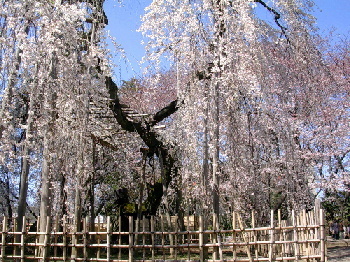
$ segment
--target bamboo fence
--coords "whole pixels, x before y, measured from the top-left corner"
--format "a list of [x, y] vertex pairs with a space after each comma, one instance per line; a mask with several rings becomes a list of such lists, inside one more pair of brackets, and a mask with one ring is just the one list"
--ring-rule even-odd
[[[59, 221], [59, 219], [52, 221], [48, 216], [46, 231], [41, 232], [30, 230], [30, 226], [24, 217], [22, 232], [14, 232], [15, 223], [4, 217], [2, 224], [0, 255], [0, 261], [106, 261], [110, 262], [137, 261], [234, 261], [238, 262], [269, 261], [325, 261], [325, 224], [323, 210], [309, 212], [303, 211], [297, 215], [293, 210], [290, 220], [282, 220], [280, 212], [275, 213], [271, 210], [270, 225], [262, 227], [258, 227], [253, 211], [250, 219], [244, 219], [237, 213], [231, 214], [232, 224], [228, 229], [219, 226], [218, 217], [213, 217], [210, 222], [205, 220], [203, 216], [188, 216], [184, 218], [186, 230], [179, 230], [176, 217], [165, 216], [145, 218], [141, 220], [135, 220], [130, 216], [123, 228], [121, 217], [111, 222], [111, 217], [107, 217], [104, 222], [97, 221], [94, 229], [88, 228], [91, 224], [88, 218], [82, 221], [83, 226], [80, 232], [75, 231], [77, 227], [67, 220]], [[39, 241], [40, 235], [44, 235], [43, 241]], [[124, 230], [127, 223], [128, 230]], [[135, 227], [139, 229], [136, 233]]]

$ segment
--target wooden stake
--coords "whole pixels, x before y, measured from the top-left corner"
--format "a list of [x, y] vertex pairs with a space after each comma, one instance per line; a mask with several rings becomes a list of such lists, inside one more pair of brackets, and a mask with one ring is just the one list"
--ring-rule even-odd
[[25, 243], [24, 239], [25, 241], [26, 229], [26, 219], [24, 215], [22, 218], [22, 224], [21, 241], [21, 262], [24, 262], [25, 256]]
[[[284, 241], [285, 239], [284, 235], [285, 237], [284, 230], [283, 231], [282, 227], [281, 211], [279, 208], [278, 213], [278, 226], [280, 231], [279, 235], [279, 239], [280, 241]], [[282, 244], [281, 249], [282, 256], [283, 258], [286, 253], [286, 249], [285, 244]], [[284, 261], [282, 258], [282, 262]]]
[[274, 210], [271, 210], [271, 214], [270, 219], [271, 222], [270, 227], [271, 227], [270, 234], [270, 243], [269, 248], [270, 246], [269, 257], [269, 261], [272, 261], [273, 257], [274, 247], [274, 229], [275, 231], [274, 224]]
[[133, 217], [131, 216], [129, 216], [129, 262], [132, 262], [133, 260]]
[[326, 260], [326, 250], [325, 241], [326, 237], [325, 230], [325, 219], [324, 210], [322, 209], [320, 209], [320, 242], [321, 258], [321, 262], [325, 262]]
[[[257, 240], [257, 232], [255, 230], [255, 212], [256, 211], [252, 210], [252, 214], [251, 216], [253, 231], [254, 238], [254, 242], [257, 242], [258, 238]], [[258, 246], [256, 245], [254, 246], [255, 252], [255, 258], [258, 259]]]
[[[121, 235], [122, 225], [121, 215], [119, 215], [118, 220], [119, 227], [117, 228], [119, 228], [119, 232], [118, 241], [119, 247], [122, 243]], [[118, 253], [118, 259], [121, 260], [121, 248], [119, 248]]]
[[[55, 220], [54, 232], [58, 232], [59, 230], [59, 219], [57, 214]], [[54, 256], [57, 257], [57, 246], [54, 246]], [[54, 243], [57, 243], [58, 239], [58, 237], [56, 233], [54, 236]]]
[[200, 261], [204, 261], [205, 258], [204, 253], [204, 246], [203, 248], [204, 241], [203, 232], [204, 228], [203, 223], [203, 217], [201, 214], [199, 217], [199, 241], [200, 257]]
[[110, 216], [108, 216], [107, 219], [107, 261], [109, 262], [111, 259], [111, 229]]
[[[99, 233], [97, 236], [97, 242], [98, 246], [97, 251], [97, 259], [101, 258], [100, 257], [100, 248], [99, 246], [101, 242], [101, 237]], [[97, 232], [101, 232], [101, 227], [100, 222], [101, 224], [100, 217], [98, 214], [97, 219]]]
[[[187, 232], [191, 231], [190, 230], [190, 219], [189, 212], [187, 212]], [[190, 242], [191, 236], [188, 232], [187, 234], [187, 243], [189, 246]], [[188, 246], [187, 253], [187, 257], [189, 261], [191, 256], [190, 253], [190, 249]]]
[[154, 227], [154, 218], [152, 215], [150, 219], [151, 219], [150, 223], [151, 221], [151, 235], [152, 251], [151, 249], [152, 257], [152, 261], [156, 260], [155, 259], [155, 247], [154, 249], [155, 243]]
[[67, 220], [66, 216], [64, 216], [63, 221], [63, 260], [66, 261], [67, 259], [67, 225], [66, 218]]
[[[146, 220], [145, 216], [143, 216], [142, 223], [142, 232], [144, 233], [146, 230]], [[146, 243], [145, 234], [142, 234], [142, 243], [144, 247], [145, 245]], [[146, 252], [145, 248], [143, 248], [143, 260], [147, 259], [146, 258]]]
[[[213, 244], [217, 244], [218, 243], [217, 239], [218, 240], [217, 234], [214, 232], [218, 229], [217, 226], [218, 222], [217, 224], [218, 217], [216, 213], [213, 213], [213, 227], [214, 233], [212, 235], [212, 240]], [[215, 245], [213, 248], [213, 252], [212, 256], [213, 260], [218, 260], [218, 249]]]
[[174, 260], [177, 261], [177, 255], [178, 251], [177, 247], [178, 243], [178, 216], [176, 216], [174, 222], [174, 229], [175, 233], [174, 240], [174, 245], [177, 246], [173, 249], [174, 251]]
[[7, 226], [8, 222], [8, 218], [6, 217], [3, 218], [2, 232], [1, 234], [2, 238], [1, 255], [1, 261], [5, 261], [4, 260], [6, 256], [5, 252], [6, 250], [6, 237], [7, 233], [6, 233], [8, 229]]
[[164, 216], [162, 213], [160, 217], [161, 230], [162, 232], [161, 236], [161, 240], [162, 250], [163, 260], [165, 260], [165, 253], [164, 246], [165, 242], [164, 237]]
[[[35, 250], [35, 257], [38, 256], [40, 247], [38, 249], [37, 243], [38, 245], [39, 241], [40, 235], [37, 234], [35, 240], [36, 247]], [[38, 216], [37, 219], [37, 228], [36, 232], [39, 233], [40, 227], [40, 216]]]
[[[244, 226], [241, 218], [239, 214], [238, 215], [238, 220], [241, 231], [242, 230], [241, 234], [242, 233], [243, 238], [246, 243], [250, 242], [249, 241], [249, 239], [248, 239], [245, 231], [244, 230]], [[253, 262], [253, 259], [251, 255], [250, 249], [248, 245], [245, 245], [248, 258], [250, 262]]]
[[298, 242], [297, 244], [298, 238], [297, 223], [296, 219], [295, 212], [296, 211], [292, 210], [292, 221], [294, 229], [293, 230], [293, 235], [294, 247], [295, 261], [299, 261]]
[[87, 249], [87, 237], [88, 229], [87, 227], [89, 222], [88, 217], [85, 217], [85, 219], [83, 219], [83, 246], [84, 244], [83, 251], [83, 258], [86, 260], [88, 258]]
[[[232, 227], [233, 231], [232, 236], [232, 242], [235, 243], [236, 241], [236, 230], [235, 232], [236, 226], [236, 212], [233, 211], [232, 216]], [[235, 246], [234, 243], [232, 248], [233, 250], [233, 259], [236, 260], [237, 258], [236, 244]]]
[[47, 256], [48, 256], [48, 247], [50, 231], [49, 232], [50, 228], [50, 222], [51, 224], [50, 217], [51, 216], [47, 216], [46, 228], [44, 240], [43, 253], [43, 261], [45, 261]]

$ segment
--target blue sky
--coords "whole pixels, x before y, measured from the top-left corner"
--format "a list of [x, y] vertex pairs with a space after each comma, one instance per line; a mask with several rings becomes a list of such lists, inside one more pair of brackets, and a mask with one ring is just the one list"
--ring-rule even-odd
[[[106, 0], [105, 5], [105, 10], [109, 20], [109, 24], [107, 28], [110, 32], [111, 36], [115, 37], [117, 41], [125, 51], [127, 61], [118, 57], [113, 61], [119, 66], [114, 70], [118, 81], [127, 80], [134, 76], [141, 76], [142, 71], [138, 63], [142, 58], [144, 54], [144, 48], [141, 44], [142, 36], [137, 30], [141, 24], [140, 17], [144, 13], [144, 8], [152, 2], [151, 0], [123, 0], [123, 4], [119, 4], [117, 0]], [[327, 32], [333, 28], [336, 29], [336, 33], [342, 35], [350, 33], [350, 0], [313, 0], [316, 4], [314, 16], [317, 18], [317, 23], [321, 33]]]

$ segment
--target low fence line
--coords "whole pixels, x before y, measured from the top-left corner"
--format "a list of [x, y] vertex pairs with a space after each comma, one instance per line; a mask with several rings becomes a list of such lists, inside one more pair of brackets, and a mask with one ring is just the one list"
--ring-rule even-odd
[[[232, 216], [232, 227], [228, 229], [221, 229], [215, 216], [213, 218], [213, 223], [210, 227], [201, 215], [190, 220], [187, 216], [186, 230], [179, 230], [175, 218], [171, 221], [163, 216], [146, 218], [139, 221], [129, 217], [127, 226], [128, 230], [123, 229], [120, 217], [116, 228], [112, 228], [111, 218], [107, 217], [106, 223], [96, 223], [97, 229], [90, 230], [88, 218], [83, 220], [83, 230], [79, 232], [74, 231], [76, 227], [64, 221], [59, 224], [57, 220], [52, 226], [49, 216], [47, 219], [48, 225], [45, 232], [29, 232], [29, 225], [23, 223], [22, 232], [14, 232], [15, 225], [10, 226], [6, 217], [3, 218], [0, 246], [0, 261], [47, 261], [106, 261], [110, 262], [143, 261], [231, 261], [239, 262], [270, 261], [318, 261], [325, 262], [325, 226], [323, 209], [316, 212], [302, 212], [297, 216], [293, 210], [290, 220], [282, 220], [280, 211], [276, 215], [272, 210], [270, 226], [257, 227], [253, 212], [250, 220], [243, 221], [242, 217], [235, 212]], [[136, 233], [134, 228], [140, 229]]]

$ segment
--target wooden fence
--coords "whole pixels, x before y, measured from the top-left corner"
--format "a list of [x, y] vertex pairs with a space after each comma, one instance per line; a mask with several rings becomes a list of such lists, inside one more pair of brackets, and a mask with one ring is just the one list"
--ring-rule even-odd
[[[0, 245], [1, 255], [1, 261], [106, 261], [110, 262], [135, 261], [234, 261], [238, 262], [251, 261], [325, 261], [325, 227], [323, 209], [318, 212], [302, 212], [297, 215], [293, 211], [289, 220], [282, 220], [280, 211], [276, 214], [271, 211], [270, 225], [260, 228], [253, 215], [248, 219], [244, 219], [237, 213], [232, 214], [230, 225], [221, 228], [215, 215], [210, 222], [204, 221], [203, 216], [193, 217], [185, 217], [186, 230], [179, 230], [176, 221], [175, 217], [165, 216], [144, 218], [140, 221], [135, 220], [130, 216], [124, 224], [120, 218], [115, 221], [108, 216], [104, 222], [95, 223], [95, 230], [89, 228], [90, 223], [88, 218], [83, 221], [82, 231], [77, 232], [76, 227], [67, 221], [60, 222], [47, 220], [52, 227], [47, 227], [46, 232], [33, 232], [28, 224], [24, 223], [22, 232], [14, 232], [15, 225], [6, 218], [3, 219]], [[122, 230], [127, 223], [128, 230]]]

